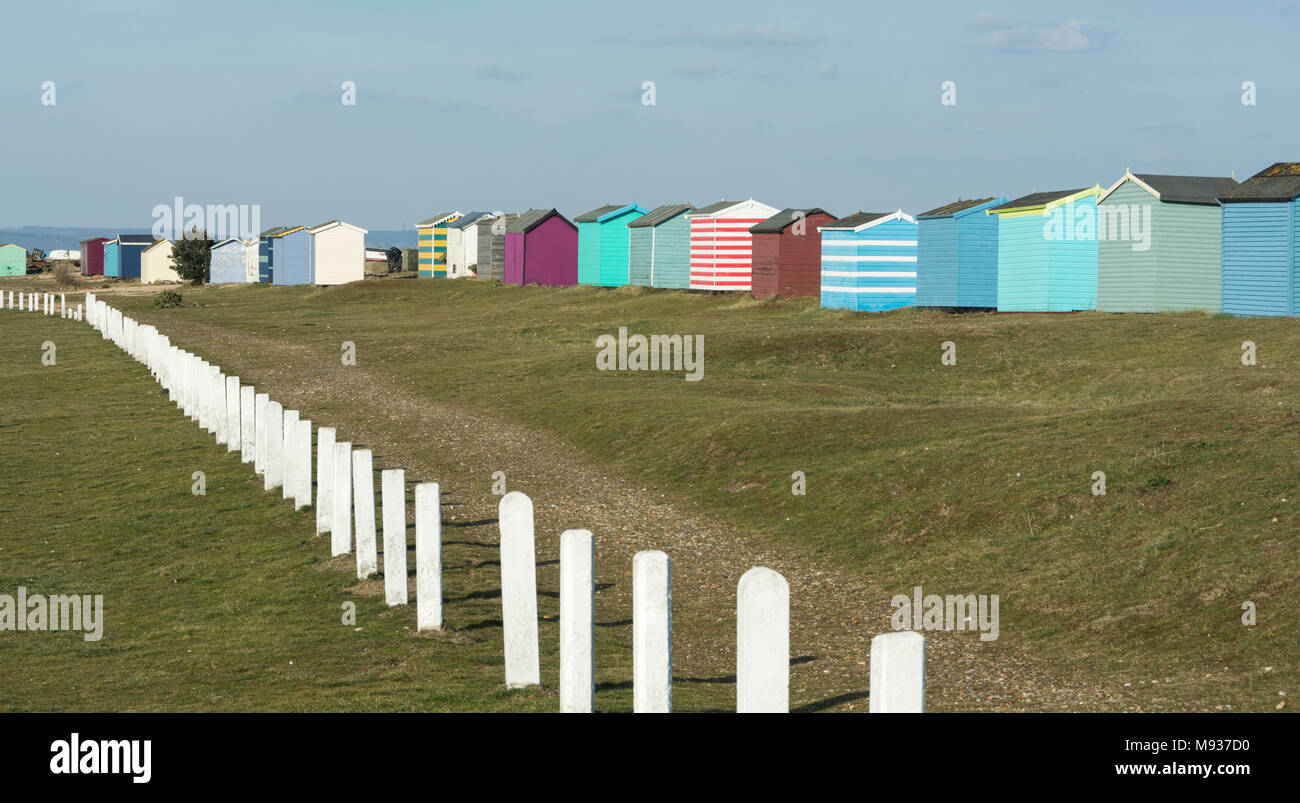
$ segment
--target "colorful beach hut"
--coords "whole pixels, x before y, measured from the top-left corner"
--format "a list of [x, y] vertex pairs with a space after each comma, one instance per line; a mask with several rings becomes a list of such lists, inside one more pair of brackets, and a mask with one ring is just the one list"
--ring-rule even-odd
[[895, 212], [858, 212], [820, 227], [821, 241], [821, 270], [820, 307], [877, 312], [915, 305], [917, 222], [914, 217], [899, 210]]
[[683, 203], [663, 205], [628, 223], [629, 253], [629, 284], [643, 286], [682, 289], [689, 289], [690, 273], [690, 231], [687, 213], [695, 210], [692, 205]]
[[140, 258], [143, 250], [153, 244], [154, 240], [151, 234], [119, 234], [117, 237], [106, 242], [104, 254], [104, 275], [117, 278], [140, 278]]
[[26, 276], [27, 254], [26, 248], [15, 244], [2, 244], [0, 248], [0, 276]]
[[1274, 164], [1218, 197], [1222, 205], [1222, 311], [1230, 314], [1256, 316], [1300, 316], [1300, 289], [1296, 274], [1300, 269], [1300, 249], [1297, 245], [1300, 227], [1300, 163], [1279, 163]]
[[141, 271], [140, 280], [142, 284], [165, 282], [182, 282], [181, 278], [175, 269], [173, 259], [174, 245], [171, 240], [161, 239], [156, 241], [141, 253]]
[[832, 223], [837, 217], [819, 208], [796, 209], [788, 208], [749, 228], [752, 239], [752, 272], [751, 291], [755, 298], [806, 296], [818, 297], [820, 293], [821, 275], [821, 237], [818, 227]]
[[420, 254], [419, 276], [428, 277], [445, 278], [447, 273], [446, 257], [447, 226], [461, 217], [461, 213], [458, 211], [439, 214], [417, 223], [417, 242]]
[[998, 217], [998, 264], [997, 309], [1001, 311], [1074, 311], [1096, 309], [1098, 254], [1096, 200], [1102, 191], [1099, 185], [1091, 188], [1036, 192], [990, 208], [985, 213]]
[[312, 236], [306, 227], [287, 227], [277, 234], [269, 235], [274, 253], [272, 272], [272, 283], [276, 285], [301, 285], [313, 283], [312, 270]]
[[80, 242], [81, 258], [81, 272], [85, 275], [103, 275], [104, 269], [104, 247], [109, 238], [101, 237], [95, 237]]
[[534, 209], [523, 214], [506, 228], [504, 241], [505, 249], [503, 279], [506, 283], [522, 285], [532, 283], [555, 286], [576, 285], [578, 276], [578, 228], [555, 209], [544, 210]]
[[628, 283], [629, 265], [628, 259], [629, 235], [627, 224], [645, 215], [646, 211], [634, 202], [630, 204], [606, 204], [574, 218], [579, 233], [578, 258], [578, 284], [603, 286], [621, 286]]
[[989, 209], [1007, 202], [1005, 197], [958, 200], [917, 215], [916, 305], [923, 307], [994, 309], [997, 304], [997, 283], [998, 219], [985, 213]]
[[459, 278], [473, 275], [468, 266], [477, 262], [477, 237], [478, 229], [475, 224], [479, 221], [491, 217], [492, 212], [474, 211], [465, 214], [447, 226], [447, 278]]
[[688, 214], [690, 225], [690, 289], [729, 291], [751, 291], [752, 257], [750, 227], [776, 214], [779, 209], [751, 199], [739, 202], [721, 201], [701, 208]]
[[1098, 271], [1097, 310], [1109, 312], [1153, 312], [1199, 310], [1218, 312], [1221, 307], [1221, 246], [1222, 208], [1216, 198], [1238, 186], [1234, 178], [1127, 173], [1097, 198]]
[[259, 234], [258, 243], [258, 283], [271, 283], [273, 279], [274, 265], [274, 245], [276, 236], [289, 230], [285, 227], [273, 227]]

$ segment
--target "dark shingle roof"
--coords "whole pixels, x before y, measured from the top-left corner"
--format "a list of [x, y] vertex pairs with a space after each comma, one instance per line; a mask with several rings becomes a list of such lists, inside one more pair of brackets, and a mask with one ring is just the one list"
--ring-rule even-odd
[[155, 239], [152, 234], [119, 234], [117, 240], [123, 244], [142, 244], [151, 245]]
[[697, 209], [693, 214], [710, 214], [727, 208], [736, 204], [737, 202], [722, 200]]
[[555, 209], [551, 209], [536, 209], [523, 213], [512, 223], [507, 226], [506, 233], [526, 233], [552, 216], [556, 216], [568, 223], [572, 223]]
[[1084, 191], [1087, 187], [1067, 190], [1032, 193], [991, 208], [989, 211], [994, 211], [1042, 205]]
[[824, 225], [820, 228], [854, 228], [880, 218], [895, 214], [892, 212], [858, 212]]
[[642, 227], [658, 225], [671, 219], [684, 212], [693, 211], [694, 207], [689, 204], [669, 204], [657, 207], [641, 217], [627, 224], [630, 227]]
[[813, 208], [801, 209], [787, 208], [749, 228], [749, 232], [754, 233], [779, 233], [796, 220], [796, 214], [801, 213], [805, 218], [814, 214], [826, 214], [835, 217], [821, 208]]
[[1216, 205], [1218, 196], [1230, 191], [1238, 185], [1234, 178], [1222, 177], [1184, 176], [1149, 174], [1132, 174], [1137, 178], [1158, 192], [1161, 200], [1165, 202]]
[[628, 204], [609, 204], [597, 208], [574, 218], [574, 222], [595, 222], [602, 216], [606, 214], [628, 206]]
[[1217, 199], [1223, 202], [1290, 202], [1300, 196], [1300, 163], [1292, 163], [1278, 162], [1261, 171], [1234, 188], [1223, 193]]
[[949, 216], [996, 199], [992, 197], [979, 199], [959, 200], [949, 203], [928, 211], [920, 213], [917, 217], [940, 217]]

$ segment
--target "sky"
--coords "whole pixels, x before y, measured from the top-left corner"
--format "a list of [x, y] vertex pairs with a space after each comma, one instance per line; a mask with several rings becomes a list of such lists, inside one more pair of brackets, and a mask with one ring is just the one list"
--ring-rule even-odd
[[[926, 2], [562, 2], [243, 2], [217, 4], [44, 0], [4, 8], [4, 66], [0, 71], [0, 228], [28, 225], [150, 228], [155, 205], [259, 204], [262, 226], [309, 224], [339, 218], [370, 229], [400, 229], [442, 210], [555, 208], [571, 217], [607, 203], [704, 203], [751, 197], [777, 207], [821, 207], [841, 217], [860, 210], [921, 212], [952, 200], [1111, 184], [1125, 172], [1249, 176], [1274, 162], [1300, 160], [1300, 72], [1293, 68], [1300, 2]], [[1241, 103], [1246, 81], [1255, 82], [1255, 105]], [[355, 105], [343, 103], [345, 81], [355, 85]], [[946, 81], [955, 86], [955, 104], [943, 104]], [[654, 104], [645, 104], [644, 82], [654, 82]]]

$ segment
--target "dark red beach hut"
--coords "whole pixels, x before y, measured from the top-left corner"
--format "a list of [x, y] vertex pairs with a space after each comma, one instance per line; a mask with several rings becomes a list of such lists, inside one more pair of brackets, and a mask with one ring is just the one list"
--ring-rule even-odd
[[104, 245], [108, 242], [108, 238], [102, 237], [96, 237], [80, 242], [81, 264], [81, 271], [83, 275], [104, 275]]
[[820, 208], [802, 209], [788, 208], [749, 228], [752, 239], [752, 265], [751, 292], [755, 298], [803, 296], [819, 297], [821, 280], [821, 239], [819, 228], [835, 220], [835, 216]]

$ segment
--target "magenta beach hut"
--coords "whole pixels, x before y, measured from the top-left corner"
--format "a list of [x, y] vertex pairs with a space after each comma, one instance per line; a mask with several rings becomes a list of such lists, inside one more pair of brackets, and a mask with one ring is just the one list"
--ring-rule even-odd
[[532, 283], [554, 286], [568, 286], [578, 284], [578, 228], [555, 209], [546, 210], [534, 209], [525, 213], [507, 226], [505, 234], [504, 282], [521, 285]]

